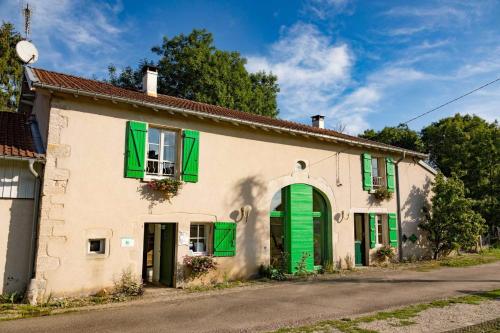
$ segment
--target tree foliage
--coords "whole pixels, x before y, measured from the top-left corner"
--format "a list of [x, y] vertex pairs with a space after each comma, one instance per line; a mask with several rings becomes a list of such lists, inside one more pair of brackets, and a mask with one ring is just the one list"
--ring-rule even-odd
[[420, 137], [418, 133], [408, 128], [407, 124], [401, 124], [395, 127], [385, 127], [380, 131], [376, 131], [372, 129], [364, 130], [366, 131], [358, 136], [367, 139], [392, 145], [403, 148], [421, 152], [424, 150], [424, 146]]
[[475, 200], [474, 208], [485, 218], [489, 225], [500, 226], [500, 129], [497, 122], [489, 123], [477, 116], [463, 115], [458, 114], [453, 117], [445, 118], [426, 127], [422, 131], [422, 138], [426, 148], [430, 154], [430, 161], [437, 165], [443, 174], [448, 177], [454, 174], [464, 183], [466, 190], [466, 196]]
[[[246, 60], [237, 52], [231, 52], [220, 50], [215, 47], [212, 34], [204, 30], [194, 30], [188, 35], [180, 34], [172, 38], [164, 37], [161, 45], [153, 47], [152, 51], [161, 57], [156, 64], [158, 68], [158, 92], [160, 93], [230, 108], [252, 113], [276, 117], [278, 113], [276, 97], [279, 90], [276, 76], [264, 72], [250, 73], [245, 69]], [[141, 70], [144, 64], [152, 64], [152, 62], [143, 60], [136, 69], [126, 66], [122, 72], [118, 74], [114, 66], [109, 67], [109, 81], [118, 86], [135, 89], [140, 88], [142, 79]]]
[[17, 57], [15, 49], [17, 43], [22, 39], [20, 34], [16, 32], [13, 25], [4, 21], [0, 27], [0, 111], [14, 111], [17, 107], [19, 99], [21, 87], [23, 67], [21, 62]]
[[449, 178], [445, 178], [440, 172], [436, 177], [432, 189], [434, 195], [431, 200], [432, 205], [427, 217], [423, 222], [419, 224], [419, 227], [428, 232], [427, 238], [431, 244], [435, 260], [448, 254], [453, 250], [461, 248], [464, 249], [472, 249], [477, 243], [481, 234], [486, 230], [484, 218], [478, 213], [473, 210], [474, 200], [465, 197], [465, 190], [463, 182], [454, 175]]

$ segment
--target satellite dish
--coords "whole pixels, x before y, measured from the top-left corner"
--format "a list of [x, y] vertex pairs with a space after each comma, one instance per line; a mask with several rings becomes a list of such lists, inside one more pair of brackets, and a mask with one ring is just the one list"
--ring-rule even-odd
[[25, 40], [21, 40], [23, 41], [18, 42], [16, 46], [16, 51], [17, 55], [23, 63], [27, 64], [31, 64], [35, 63], [38, 59], [38, 51], [34, 45], [30, 42]]

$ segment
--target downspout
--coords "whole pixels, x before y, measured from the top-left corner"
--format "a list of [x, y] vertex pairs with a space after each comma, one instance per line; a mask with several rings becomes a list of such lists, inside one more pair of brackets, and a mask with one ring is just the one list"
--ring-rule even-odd
[[30, 245], [30, 255], [28, 271], [28, 275], [30, 279], [34, 278], [35, 273], [36, 261], [37, 240], [38, 228], [39, 211], [40, 197], [40, 176], [34, 168], [34, 164], [36, 161], [30, 158], [29, 163], [29, 169], [35, 178], [34, 200], [33, 209], [32, 234]]
[[394, 163], [395, 165], [396, 188], [397, 211], [398, 231], [398, 253], [399, 261], [402, 261], [403, 256], [402, 241], [401, 243], [402, 235], [402, 231], [401, 208], [400, 185], [399, 172], [399, 164], [406, 156], [406, 152], [403, 152], [401, 157]]

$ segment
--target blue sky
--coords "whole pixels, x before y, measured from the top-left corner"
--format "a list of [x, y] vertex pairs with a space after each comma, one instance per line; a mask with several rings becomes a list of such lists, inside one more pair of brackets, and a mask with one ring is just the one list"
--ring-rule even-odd
[[[226, 50], [237, 50], [248, 59], [247, 67], [250, 71], [267, 70], [278, 75], [281, 91], [278, 98], [281, 118], [309, 123], [311, 114], [326, 115], [326, 126], [332, 129], [343, 123], [349, 133], [356, 134], [367, 128], [380, 129], [386, 125], [395, 125], [500, 76], [500, 1], [369, 1], [339, 0], [267, 1], [158, 1], [31, 0], [35, 9], [31, 37], [40, 52], [39, 67], [90, 77], [105, 78], [108, 64], [113, 63], [119, 68], [129, 64], [134, 65], [144, 58], [155, 59], [149, 48], [160, 43], [163, 35], [173, 36], [179, 33], [188, 33], [194, 28], [205, 28], [214, 34], [216, 46]], [[500, 82], [447, 107], [411, 123], [410, 127], [417, 129], [441, 118], [456, 113], [474, 113], [492, 121], [500, 117]], [[0, 19], [13, 22], [21, 30], [20, 0], [0, 0]]]

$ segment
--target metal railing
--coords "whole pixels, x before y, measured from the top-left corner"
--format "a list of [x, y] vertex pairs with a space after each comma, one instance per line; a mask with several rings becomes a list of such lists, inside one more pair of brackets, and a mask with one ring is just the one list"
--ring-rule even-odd
[[147, 162], [146, 173], [149, 175], [170, 176], [174, 176], [175, 174], [175, 163], [167, 161], [163, 161], [161, 162], [157, 160], [148, 160]]
[[377, 176], [373, 176], [372, 179], [373, 186], [374, 188], [378, 188], [385, 187], [385, 178], [383, 177]]

